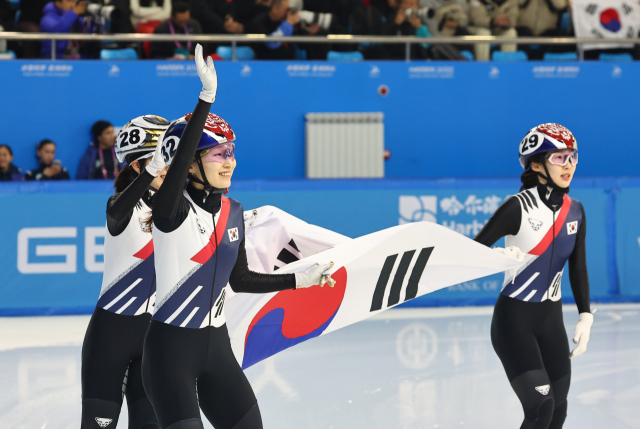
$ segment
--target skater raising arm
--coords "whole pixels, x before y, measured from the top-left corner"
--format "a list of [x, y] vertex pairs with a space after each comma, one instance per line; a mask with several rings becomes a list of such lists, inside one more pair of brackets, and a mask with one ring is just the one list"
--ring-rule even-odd
[[[116, 146], [116, 155], [119, 162], [127, 161], [127, 166], [119, 175], [115, 182], [116, 193], [109, 198], [107, 205], [107, 226], [110, 234], [114, 236], [119, 235], [128, 225], [134, 210], [140, 199], [147, 196], [147, 191], [155, 192], [159, 189], [166, 173], [166, 166], [159, 152], [155, 154], [155, 148], [159, 137], [169, 124], [166, 119], [153, 115], [146, 115], [135, 119], [126, 124], [117, 137]], [[148, 199], [153, 195], [149, 194]]]
[[153, 247], [151, 232], [146, 226], [153, 204], [153, 192], [161, 187], [166, 168], [161, 157], [154, 155], [159, 136], [170, 125], [167, 120], [154, 115], [147, 115], [133, 119], [125, 125], [116, 142], [115, 151], [119, 162], [127, 161], [127, 165], [119, 174], [115, 183], [116, 193], [109, 200], [107, 211], [107, 231], [104, 247], [104, 270], [102, 287], [99, 298], [86, 332], [82, 350], [82, 418], [81, 429], [93, 429], [102, 425], [116, 427], [123, 400], [123, 378], [127, 380], [124, 394], [127, 400], [129, 413], [129, 425], [130, 429], [157, 428], [157, 419], [143, 388], [141, 370], [143, 342], [153, 312], [155, 296], [155, 277]]
[[231, 185], [231, 178], [236, 167], [235, 148], [235, 134], [227, 122], [208, 111], [217, 90], [217, 77], [212, 61], [207, 66], [202, 57], [202, 49], [199, 44], [196, 49], [197, 70], [204, 87], [195, 111], [171, 123], [164, 136], [162, 150], [165, 162], [170, 165], [165, 184], [156, 197], [153, 214], [153, 230], [157, 279], [157, 305], [144, 344], [143, 371], [144, 386], [156, 411], [161, 428], [182, 429], [202, 428], [200, 409], [215, 428], [240, 429], [262, 429], [262, 422], [256, 398], [231, 349], [224, 311], [228, 283], [235, 292], [265, 293], [321, 284], [329, 264], [313, 266], [303, 273], [278, 275], [259, 274], [248, 270], [245, 242], [243, 209], [240, 203], [223, 195]]

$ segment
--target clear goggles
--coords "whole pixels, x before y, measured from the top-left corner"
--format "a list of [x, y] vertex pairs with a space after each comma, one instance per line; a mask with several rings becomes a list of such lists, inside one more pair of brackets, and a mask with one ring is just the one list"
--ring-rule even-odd
[[565, 149], [554, 153], [545, 158], [552, 164], [556, 165], [565, 166], [570, 160], [573, 166], [578, 165], [578, 152], [574, 150], [569, 149]]
[[213, 162], [222, 164], [226, 162], [235, 162], [235, 143], [225, 143], [213, 147], [205, 152], [203, 156], [203, 160], [205, 163], [209, 162]]

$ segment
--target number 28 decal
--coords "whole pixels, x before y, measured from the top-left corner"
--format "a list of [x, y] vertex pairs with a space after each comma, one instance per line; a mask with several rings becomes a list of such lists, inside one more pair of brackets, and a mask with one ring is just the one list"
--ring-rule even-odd
[[118, 141], [120, 148], [124, 148], [130, 145], [135, 146], [145, 142], [146, 137], [146, 133], [143, 128], [135, 127], [130, 127], [123, 130], [118, 134]]

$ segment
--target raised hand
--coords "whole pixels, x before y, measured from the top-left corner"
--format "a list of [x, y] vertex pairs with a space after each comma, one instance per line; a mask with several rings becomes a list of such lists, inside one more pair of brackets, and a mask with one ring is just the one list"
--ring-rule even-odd
[[199, 97], [200, 99], [209, 103], [213, 103], [215, 100], [217, 89], [217, 74], [211, 57], [208, 58], [206, 64], [203, 55], [203, 47], [198, 43], [195, 49], [195, 55], [196, 69], [201, 81], [202, 81], [203, 87]]

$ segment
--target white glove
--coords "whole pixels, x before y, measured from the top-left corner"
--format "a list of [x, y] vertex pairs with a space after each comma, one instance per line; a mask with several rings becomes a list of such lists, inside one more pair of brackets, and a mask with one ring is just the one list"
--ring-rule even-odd
[[162, 155], [162, 139], [164, 139], [164, 132], [158, 137], [158, 143], [155, 150], [150, 162], [145, 167], [146, 171], [154, 177], [158, 176], [160, 171], [164, 169], [166, 165]]
[[522, 262], [524, 259], [524, 254], [519, 248], [514, 246], [509, 246], [511, 247], [504, 248], [496, 247], [492, 249], [503, 254], [507, 256]]
[[307, 288], [317, 285], [323, 286], [327, 282], [332, 288], [335, 284], [335, 281], [331, 278], [329, 274], [323, 275], [323, 273], [333, 267], [333, 261], [332, 263], [320, 265], [316, 264], [302, 273], [295, 273], [296, 289]]
[[570, 358], [578, 356], [584, 353], [587, 349], [587, 345], [589, 341], [590, 336], [590, 332], [593, 322], [593, 314], [586, 312], [584, 313], [580, 313], [578, 323], [575, 329], [573, 341], [577, 346], [570, 354]]
[[[522, 262], [524, 259], [524, 254], [519, 248], [514, 246], [509, 247], [505, 248], [496, 247], [492, 249], [507, 256]], [[518, 267], [509, 270], [512, 277], [512, 284], [514, 283], [517, 275]]]
[[199, 97], [202, 100], [211, 103], [215, 101], [217, 89], [217, 74], [211, 57], [208, 57], [206, 64], [204, 60], [202, 46], [198, 43], [195, 49], [196, 70], [202, 82], [203, 87]]

